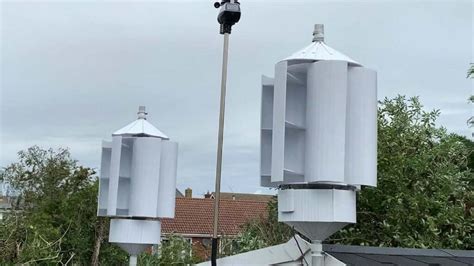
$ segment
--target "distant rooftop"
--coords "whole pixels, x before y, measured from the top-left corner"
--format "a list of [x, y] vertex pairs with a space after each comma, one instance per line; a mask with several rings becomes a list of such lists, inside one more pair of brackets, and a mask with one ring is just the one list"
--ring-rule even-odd
[[[162, 219], [162, 233], [167, 234], [174, 233], [184, 235], [199, 235], [203, 237], [211, 237], [213, 229], [212, 223], [213, 211], [213, 206], [214, 200], [206, 198], [176, 198], [175, 219]], [[220, 201], [219, 226], [219, 234], [229, 236], [237, 235], [241, 231], [241, 227], [247, 222], [253, 219], [258, 219], [267, 215], [267, 202], [263, 201], [237, 200], [229, 200], [225, 199]]]

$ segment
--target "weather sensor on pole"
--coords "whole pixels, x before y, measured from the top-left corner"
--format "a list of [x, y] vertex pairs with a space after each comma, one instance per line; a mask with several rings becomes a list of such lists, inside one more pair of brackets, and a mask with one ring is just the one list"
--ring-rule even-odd
[[220, 8], [218, 16], [218, 21], [220, 25], [220, 34], [227, 34], [225, 33], [231, 34], [231, 27], [240, 20], [241, 15], [240, 8], [240, 2], [233, 0], [225, 0], [221, 2], [215, 2], [214, 5], [215, 8]]
[[219, 119], [218, 142], [217, 149], [216, 172], [215, 194], [214, 205], [213, 230], [211, 257], [212, 266], [215, 266], [217, 257], [218, 233], [219, 200], [220, 200], [221, 169], [222, 165], [222, 153], [224, 129], [225, 105], [227, 74], [228, 54], [229, 36], [232, 26], [240, 20], [241, 13], [240, 12], [240, 3], [235, 0], [226, 0], [214, 3], [214, 8], [219, 8], [218, 21], [220, 25], [220, 34], [224, 34], [223, 56], [222, 71], [221, 84], [220, 107]]
[[367, 68], [325, 44], [323, 24], [316, 24], [313, 34], [313, 42], [308, 46], [279, 62], [275, 65], [275, 78], [262, 77], [261, 153], [261, 186], [278, 187], [278, 210], [279, 220], [291, 226], [312, 241], [312, 265], [345, 265], [322, 252], [321, 242], [346, 225], [356, 222], [356, 192], [361, 185], [376, 186], [377, 168], [377, 87], [376, 72]]
[[121, 247], [130, 254], [130, 265], [136, 265], [137, 255], [152, 245], [160, 243], [161, 223], [157, 218], [174, 218], [175, 208], [175, 197], [177, 162], [177, 154], [178, 144], [169, 140], [169, 137], [159, 130], [146, 120], [147, 113], [144, 106], [139, 106], [138, 119], [112, 134], [112, 142], [104, 141], [102, 147], [102, 156], [99, 183], [98, 216], [107, 216], [112, 217], [110, 225], [109, 241]]

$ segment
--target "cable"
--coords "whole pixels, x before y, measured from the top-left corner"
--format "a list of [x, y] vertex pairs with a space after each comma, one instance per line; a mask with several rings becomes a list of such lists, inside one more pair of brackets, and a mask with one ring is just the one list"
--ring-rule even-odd
[[309, 266], [309, 264], [306, 260], [305, 256], [302, 250], [296, 237], [296, 231], [294, 230], [294, 226], [293, 228], [293, 233], [294, 231], [293, 237], [301, 254], [304, 261], [307, 266]]

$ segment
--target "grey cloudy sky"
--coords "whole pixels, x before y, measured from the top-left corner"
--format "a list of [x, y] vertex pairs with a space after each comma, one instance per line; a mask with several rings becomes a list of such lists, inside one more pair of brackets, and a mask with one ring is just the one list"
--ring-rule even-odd
[[[74, 157], [86, 166], [97, 167], [99, 163], [101, 140], [109, 137], [112, 132], [135, 119], [138, 105], [147, 105], [149, 120], [179, 144], [178, 187], [182, 190], [190, 185], [198, 195], [213, 190], [218, 113], [222, 36], [218, 34], [217, 14], [210, 1], [183, 1], [105, 2], [101, 1], [53, 2], [3, 2], [1, 6], [1, 148], [0, 167], [15, 160], [17, 151], [36, 144], [45, 147], [69, 147]], [[222, 187], [224, 191], [255, 192], [259, 190], [259, 142], [260, 78], [262, 74], [273, 76], [274, 63], [311, 43], [313, 23], [325, 23], [326, 43], [365, 65], [378, 71], [379, 98], [398, 94], [419, 95], [427, 109], [438, 108], [443, 112], [438, 122], [452, 132], [470, 135], [466, 122], [473, 110], [467, 103], [473, 83], [466, 79], [466, 71], [473, 58], [473, 1], [339, 1], [335, 2], [255, 1], [242, 1], [242, 20], [234, 29], [231, 39]]]

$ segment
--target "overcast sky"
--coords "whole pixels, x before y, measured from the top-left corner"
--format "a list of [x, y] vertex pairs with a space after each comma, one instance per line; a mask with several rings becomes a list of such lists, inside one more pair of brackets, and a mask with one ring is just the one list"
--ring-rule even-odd
[[[183, 1], [105, 2], [101, 1], [53, 2], [2, 2], [1, 6], [1, 127], [0, 166], [5, 166], [15, 160], [17, 151], [36, 144], [45, 147], [69, 147], [74, 157], [84, 165], [96, 168], [99, 164], [101, 140], [109, 138], [111, 133], [135, 119], [138, 105], [146, 105], [150, 121], [179, 144], [178, 189], [192, 187], [196, 196], [214, 188], [220, 71], [222, 54], [222, 36], [218, 34], [217, 14], [210, 1]], [[273, 76], [274, 63], [309, 44], [312, 38], [313, 23], [324, 23], [327, 44], [378, 72], [378, 98], [403, 94], [410, 96], [419, 95], [427, 109], [437, 108], [443, 112], [438, 122], [452, 132], [470, 136], [466, 121], [473, 112], [467, 101], [472, 89], [472, 81], [466, 80], [466, 71], [473, 58], [473, 1], [351, 1], [344, 2], [242, 1], [242, 20], [233, 29], [230, 44], [230, 57], [223, 169], [223, 191], [248, 192], [266, 191], [259, 187], [259, 134], [261, 75]]]

